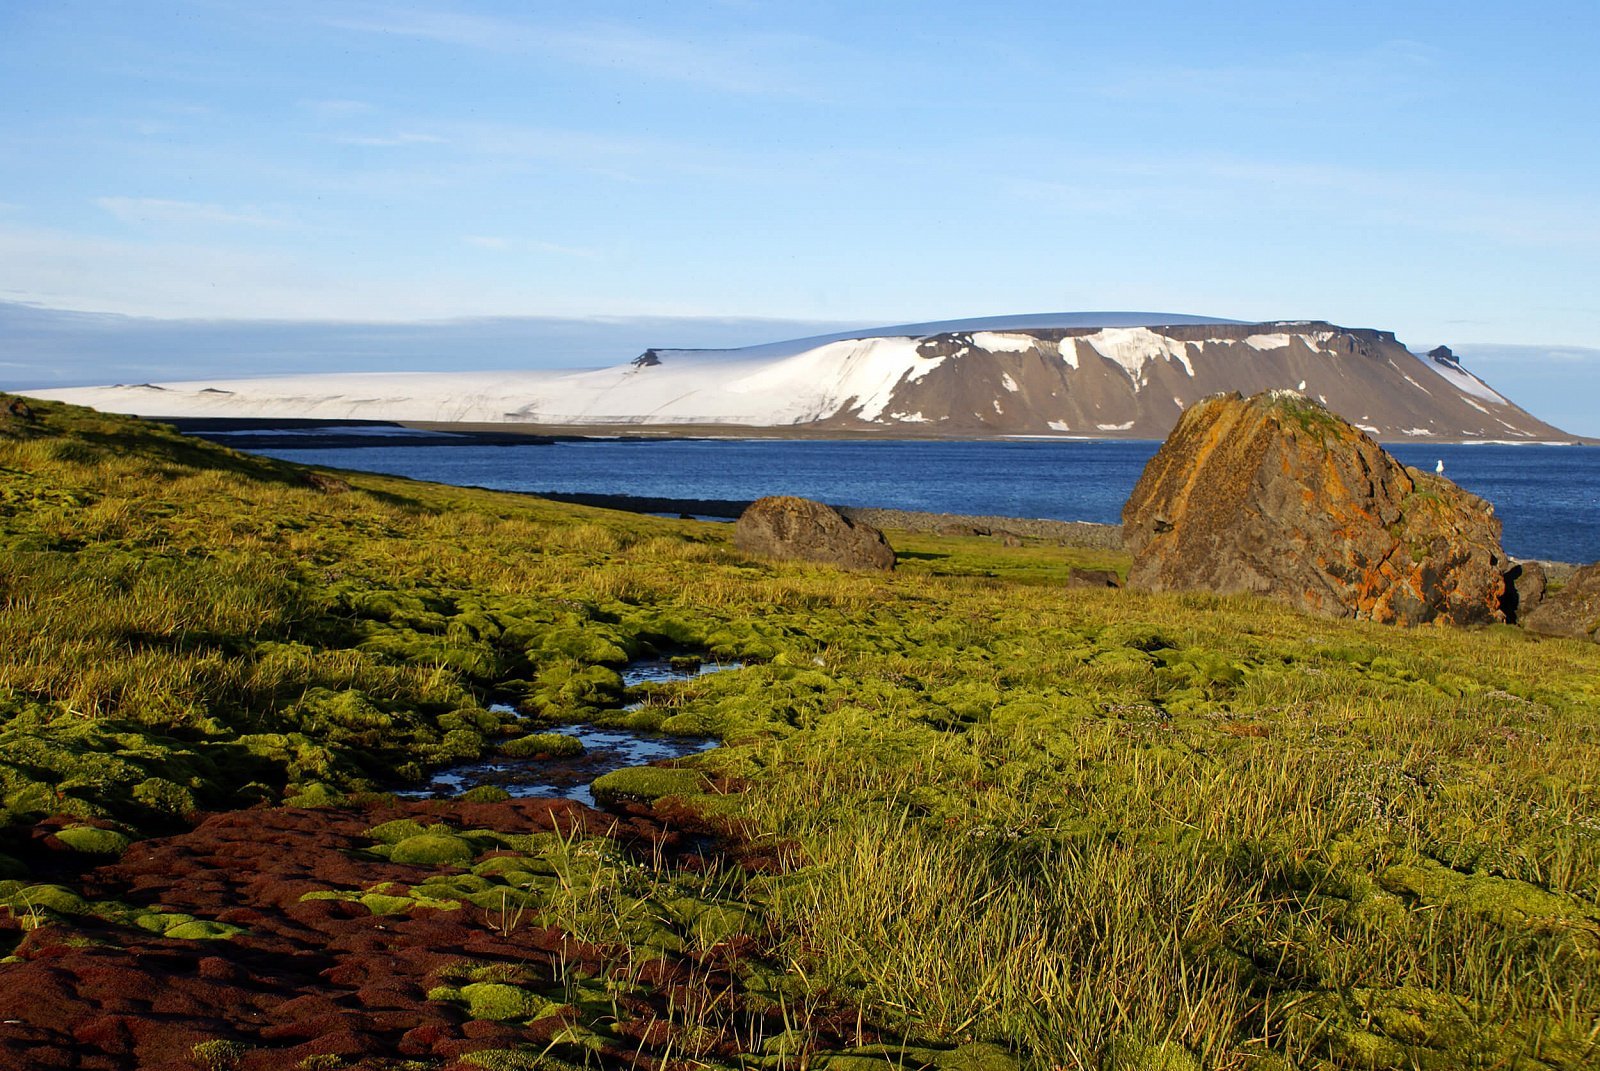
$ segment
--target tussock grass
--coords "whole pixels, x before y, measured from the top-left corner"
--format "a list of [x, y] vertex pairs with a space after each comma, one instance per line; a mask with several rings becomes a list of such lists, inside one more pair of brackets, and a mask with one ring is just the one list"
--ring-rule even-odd
[[[160, 827], [188, 794], [203, 806], [384, 787], [435, 764], [488, 753], [510, 730], [488, 699], [508, 696], [538, 721], [597, 720], [722, 738], [696, 765], [735, 788], [692, 797], [798, 863], [787, 872], [738, 882], [741, 909], [772, 954], [759, 990], [799, 1022], [822, 1005], [852, 1007], [864, 1028], [935, 1046], [997, 1041], [1032, 1067], [1399, 1068], [1593, 1066], [1600, 1041], [1600, 648], [1505, 629], [1407, 631], [1313, 619], [1249, 599], [1064, 589], [1070, 566], [1119, 567], [1117, 557], [1043, 545], [890, 533], [908, 556], [895, 575], [870, 577], [743, 558], [718, 525], [637, 517], [518, 497], [349, 473], [350, 493], [317, 491], [294, 466], [245, 457], [152, 426], [41, 403], [41, 423], [0, 427], [0, 802], [14, 832], [51, 810], [113, 818], [131, 833]], [[585, 941], [614, 944], [620, 978], [638, 980], [643, 912], [684, 876], [636, 869], [578, 841], [564, 845], [551, 920]], [[747, 667], [651, 692], [630, 712], [616, 670], [631, 658], [683, 652], [745, 661]], [[706, 1008], [689, 1002], [669, 1016], [687, 1039]], [[741, 1021], [756, 1048], [773, 1043], [759, 1017]]]

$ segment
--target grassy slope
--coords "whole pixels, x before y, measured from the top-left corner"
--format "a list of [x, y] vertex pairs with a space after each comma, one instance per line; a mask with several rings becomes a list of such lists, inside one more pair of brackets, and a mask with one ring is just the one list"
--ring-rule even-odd
[[[39, 404], [40, 422], [0, 424], [0, 791], [13, 855], [32, 821], [60, 811], [140, 834], [172, 827], [185, 811], [282, 797], [324, 802], [483, 751], [518, 728], [487, 707], [499, 695], [544, 720], [612, 719], [723, 738], [702, 764], [748, 787], [698, 802], [748, 819], [757, 835], [796, 840], [808, 865], [758, 890], [794, 987], [858, 1006], [863, 1019], [921, 1041], [999, 1040], [1037, 1066], [1462, 1066], [1586, 1066], [1600, 1028], [1600, 828], [1593, 797], [1599, 779], [1600, 649], [1497, 628], [1479, 632], [1405, 631], [1308, 619], [1260, 602], [1061, 589], [1067, 565], [1108, 563], [1058, 548], [891, 534], [908, 560], [889, 578], [751, 561], [733, 552], [719, 526], [634, 517], [510, 496], [348, 474], [350, 494], [315, 489], [295, 466], [244, 457], [149, 424]], [[702, 677], [624, 715], [616, 668], [633, 656], [680, 649], [748, 659], [745, 671]]]

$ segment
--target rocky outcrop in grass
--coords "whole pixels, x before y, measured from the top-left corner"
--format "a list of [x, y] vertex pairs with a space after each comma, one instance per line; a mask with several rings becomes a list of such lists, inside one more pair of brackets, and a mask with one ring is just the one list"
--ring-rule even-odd
[[1559, 590], [1548, 595], [1530, 612], [1521, 621], [1528, 630], [1542, 634], [1600, 641], [1600, 562], [1579, 568]]
[[1245, 399], [1236, 393], [1214, 396], [1189, 410], [1146, 468], [1123, 511], [1125, 543], [1134, 556], [1128, 586], [1143, 591], [1203, 591], [1270, 596], [1320, 615], [1411, 625], [1434, 622], [1468, 626], [1502, 621], [1505, 557], [1500, 546], [1500, 523], [1487, 503], [1443, 479], [1400, 464], [1360, 430], [1298, 393], [1276, 390]]
[[734, 544], [745, 552], [771, 558], [804, 560], [856, 570], [892, 570], [895, 563], [895, 553], [879, 530], [863, 522], [853, 522], [828, 505], [803, 498], [788, 496], [769, 496], [756, 501], [741, 515], [735, 526]]

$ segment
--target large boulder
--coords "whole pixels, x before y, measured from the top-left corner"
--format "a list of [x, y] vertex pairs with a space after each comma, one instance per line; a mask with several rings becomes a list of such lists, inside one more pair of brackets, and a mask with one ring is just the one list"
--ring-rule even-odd
[[1135, 557], [1126, 581], [1131, 589], [1150, 591], [1200, 590], [1224, 594], [1253, 593], [1285, 601], [1316, 614], [1407, 624], [1435, 621], [1461, 625], [1502, 622], [1505, 558], [1500, 546], [1500, 523], [1491, 506], [1445, 479], [1401, 465], [1361, 431], [1295, 391], [1271, 391], [1246, 399], [1235, 393], [1207, 398], [1188, 410], [1143, 473], [1123, 511], [1124, 542]]
[[805, 560], [859, 570], [889, 570], [894, 567], [895, 555], [881, 531], [863, 522], [853, 522], [823, 503], [792, 496], [768, 496], [753, 502], [741, 515], [735, 525], [734, 540], [736, 547], [748, 553], [772, 558]]
[[1539, 604], [1520, 619], [1523, 626], [1530, 631], [1546, 635], [1572, 637], [1600, 642], [1600, 562], [1578, 568], [1559, 590], [1549, 592]]

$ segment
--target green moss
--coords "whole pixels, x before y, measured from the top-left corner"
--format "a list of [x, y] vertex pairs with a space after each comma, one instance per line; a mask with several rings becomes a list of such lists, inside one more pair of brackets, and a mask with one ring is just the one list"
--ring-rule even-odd
[[480, 890], [466, 893], [460, 899], [486, 912], [514, 911], [539, 906], [543, 899], [542, 891], [513, 888], [506, 884], [495, 884]]
[[187, 788], [161, 777], [151, 777], [137, 784], [132, 791], [133, 799], [165, 815], [176, 817], [182, 817], [194, 811], [197, 806], [194, 794]]
[[410, 896], [391, 895], [377, 892], [372, 892], [361, 896], [358, 900], [374, 915], [394, 915], [407, 913], [416, 903]]
[[492, 883], [484, 878], [468, 873], [433, 876], [414, 888], [423, 890], [428, 896], [444, 899], [463, 899], [492, 888]]
[[492, 785], [480, 785], [459, 794], [458, 798], [466, 802], [475, 803], [495, 803], [504, 802], [512, 798], [510, 793], [498, 786]]
[[175, 926], [165, 931], [165, 936], [175, 939], [186, 940], [224, 940], [246, 931], [241, 927], [227, 923], [205, 920], [196, 920]]
[[324, 809], [343, 805], [346, 801], [343, 793], [332, 787], [318, 781], [302, 787], [297, 791], [285, 796], [284, 803], [289, 806], [314, 809]]
[[1391, 866], [1379, 875], [1378, 882], [1385, 890], [1413, 898], [1428, 907], [1449, 907], [1476, 915], [1498, 925], [1516, 927], [1536, 923], [1561, 923], [1600, 927], [1600, 908], [1568, 897], [1553, 894], [1531, 883], [1511, 880], [1484, 873], [1464, 874], [1430, 860], [1420, 860], [1416, 863]]
[[33, 885], [17, 890], [4, 901], [14, 914], [45, 909], [61, 914], [75, 914], [87, 911], [87, 903], [81, 895], [61, 885]]
[[1201, 1071], [1202, 1066], [1198, 1058], [1178, 1043], [1171, 1041], [1144, 1043], [1125, 1040], [1120, 1040], [1110, 1045], [1104, 1065], [1106, 1071]]
[[429, 865], [469, 865], [476, 854], [471, 843], [460, 836], [444, 833], [425, 833], [408, 837], [395, 843], [390, 860], [397, 863]]
[[197, 1066], [205, 1071], [235, 1071], [251, 1050], [251, 1046], [236, 1041], [217, 1039], [196, 1043], [191, 1050], [191, 1056]]
[[126, 849], [131, 840], [127, 836], [117, 831], [86, 826], [72, 826], [61, 829], [55, 834], [57, 839], [76, 851], [92, 854], [119, 855]]
[[577, 737], [556, 733], [538, 733], [512, 739], [501, 744], [499, 750], [506, 756], [517, 758], [565, 758], [581, 755], [584, 751], [583, 743]]
[[427, 827], [413, 819], [395, 819], [370, 828], [363, 835], [383, 844], [393, 845], [412, 837], [424, 834], [428, 831]]
[[1015, 1056], [1002, 1047], [991, 1043], [972, 1042], [936, 1056], [934, 1061], [939, 1071], [1018, 1071], [1019, 1063]]
[[177, 927], [196, 921], [192, 915], [158, 910], [138, 913], [133, 919], [133, 923], [139, 928], [153, 933], [164, 934]]
[[296, 1071], [337, 1071], [345, 1066], [345, 1058], [337, 1054], [325, 1053], [309, 1055], [303, 1058], [295, 1065]]
[[707, 900], [691, 896], [663, 896], [659, 898], [662, 907], [676, 926], [691, 934], [705, 947], [744, 934], [758, 932], [761, 925], [758, 915], [747, 905]]
[[[549, 1055], [548, 1046], [543, 1048], [522, 1050], [506, 1049], [484, 1049], [469, 1053], [459, 1059], [462, 1064], [486, 1069], [486, 1071], [577, 1071], [577, 1066]], [[559, 1034], [556, 1040], [563, 1040]]]
[[592, 782], [591, 789], [597, 801], [608, 806], [630, 801], [651, 802], [664, 796], [689, 794], [701, 791], [705, 784], [703, 775], [693, 769], [655, 767], [646, 766], [622, 768], [603, 775]]
[[478, 982], [461, 987], [461, 995], [466, 1000], [468, 1013], [474, 1019], [498, 1021], [525, 1020], [541, 1017], [553, 1005], [538, 995], [513, 985], [493, 982]]
[[446, 911], [452, 911], [459, 910], [464, 906], [460, 901], [452, 898], [436, 898], [414, 887], [411, 891], [409, 898], [409, 904], [410, 908]]
[[[625, 974], [645, 1007], [683, 1009], [644, 966], [741, 932], [759, 936], [783, 967], [727, 949], [728, 1009], [813, 1009], [931, 1045], [985, 1037], [1031, 1066], [1242, 1061], [1249, 1065], [1587, 1067], [1600, 1007], [1591, 978], [1600, 929], [1600, 840], [1594, 836], [1600, 649], [1540, 641], [1514, 631], [1395, 630], [1301, 617], [1252, 599], [1058, 591], [1071, 565], [1127, 570], [1119, 553], [906, 533], [902, 573], [871, 578], [747, 565], [729, 551], [726, 528], [593, 512], [522, 497], [350, 474], [351, 494], [320, 494], [295, 467], [183, 438], [157, 425], [41, 403], [40, 423], [0, 424], [0, 784], [9, 854], [34, 846], [27, 826], [54, 813], [102, 817], [137, 836], [168, 832], [183, 815], [282, 797], [356, 808], [430, 766], [478, 756], [526, 724], [482, 705], [484, 695], [516, 694], [525, 715], [717, 736], [725, 745], [684, 769], [618, 773], [613, 800], [679, 794], [748, 837], [776, 873], [753, 876], [727, 859], [694, 869], [640, 841], [626, 849], [576, 832], [466, 833], [409, 822], [373, 829], [367, 863], [415, 837], [446, 836], [456, 866], [498, 847], [525, 853], [465, 875], [427, 859], [429, 881], [308, 893], [393, 910], [464, 909], [478, 927], [548, 926], [605, 953], [607, 980], [565, 978], [560, 992], [600, 1025]], [[157, 933], [198, 923], [186, 916], [45, 893], [57, 906], [11, 907], [22, 886], [0, 884], [10, 915], [0, 953], [45, 919], [69, 931], [83, 912]], [[615, 669], [648, 650], [753, 658], [740, 672], [624, 691]], [[819, 1036], [804, 1028], [772, 1046], [842, 1070], [950, 1064], [961, 1050], [817, 1051]], [[679, 1010], [665, 1028], [690, 1047], [710, 1039]], [[546, 974], [470, 977], [471, 983], [530, 988]], [[709, 795], [695, 769], [739, 781], [745, 791]], [[1423, 480], [1411, 510], [1438, 510]], [[558, 1045], [593, 1043], [576, 1026]], [[542, 755], [533, 735], [509, 744]]]

